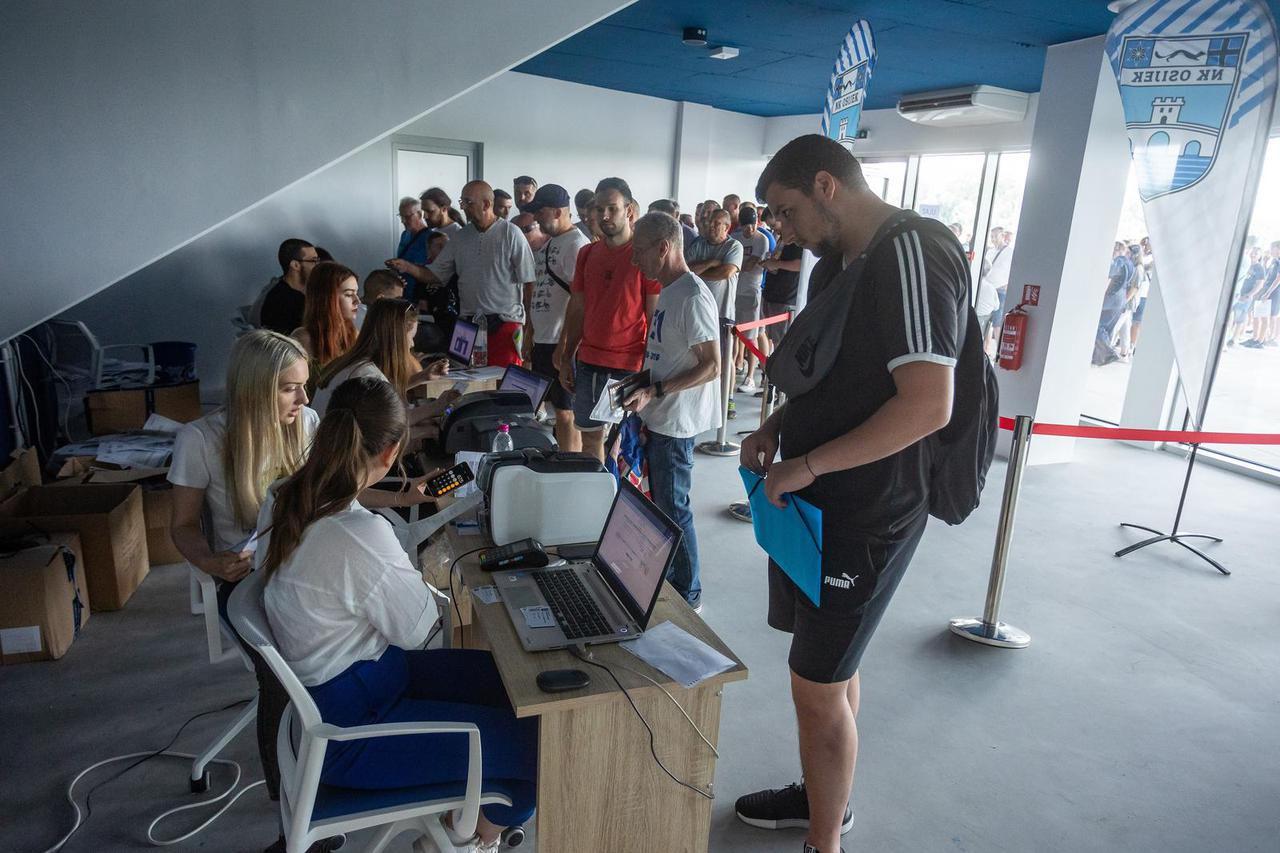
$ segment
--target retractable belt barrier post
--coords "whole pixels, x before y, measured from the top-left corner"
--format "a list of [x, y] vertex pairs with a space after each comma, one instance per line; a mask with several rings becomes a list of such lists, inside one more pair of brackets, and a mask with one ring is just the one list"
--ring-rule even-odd
[[1029, 644], [1030, 638], [1025, 632], [998, 622], [998, 613], [1018, 496], [1031, 434], [1081, 438], [1185, 443], [1191, 447], [1172, 531], [1167, 534], [1149, 527], [1122, 521], [1121, 526], [1143, 530], [1156, 535], [1114, 552], [1118, 558], [1148, 546], [1167, 541], [1179, 545], [1209, 563], [1224, 575], [1231, 575], [1225, 567], [1183, 540], [1188, 539], [1206, 539], [1219, 544], [1224, 540], [1216, 536], [1180, 532], [1180, 527], [1192, 471], [1202, 444], [1280, 445], [1280, 434], [1239, 433], [1140, 429], [1037, 423], [1026, 415], [1013, 419], [1002, 417], [999, 421], [1000, 428], [1014, 433], [983, 619], [952, 619], [950, 625], [951, 631], [970, 640], [998, 647], [1021, 648]]
[[1019, 416], [1016, 422], [1000, 513], [984, 612], [981, 619], [959, 618], [950, 620], [950, 630], [957, 635], [982, 644], [1005, 648], [1025, 648], [1030, 642], [1029, 634], [1015, 627], [998, 622], [999, 610], [1019, 495], [1034, 421], [1028, 416]]
[[709, 455], [726, 457], [736, 455], [740, 450], [740, 445], [728, 442], [728, 419], [729, 405], [732, 398], [734, 374], [732, 353], [733, 349], [732, 343], [733, 323], [721, 317], [722, 326], [721, 345], [721, 408], [722, 420], [716, 439], [696, 445], [698, 450]]

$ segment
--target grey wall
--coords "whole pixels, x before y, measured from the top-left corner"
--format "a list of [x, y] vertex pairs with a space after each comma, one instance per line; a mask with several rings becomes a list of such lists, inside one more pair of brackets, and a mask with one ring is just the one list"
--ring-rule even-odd
[[346, 0], [218, 0], [119, 0], [109, 3], [12, 0], [0, 6], [0, 269], [0, 281], [21, 293], [0, 316], [0, 341], [9, 338], [158, 259], [265, 198], [410, 121], [449, 99], [627, 4], [618, 0], [498, 0], [468, 4], [391, 0], [355, 4]]

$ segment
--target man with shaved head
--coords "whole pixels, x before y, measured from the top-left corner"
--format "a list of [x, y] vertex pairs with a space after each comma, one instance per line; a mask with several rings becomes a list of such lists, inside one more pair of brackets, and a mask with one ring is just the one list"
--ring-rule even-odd
[[468, 225], [454, 234], [431, 264], [421, 266], [401, 259], [387, 260], [387, 265], [399, 272], [406, 273], [429, 287], [440, 287], [457, 274], [461, 317], [472, 318], [487, 331], [489, 364], [499, 366], [521, 364], [522, 334], [525, 318], [523, 300], [524, 288], [535, 280], [535, 263], [529, 243], [521, 229], [494, 214], [494, 189], [484, 181], [473, 181], [464, 186], [459, 203], [468, 221]]

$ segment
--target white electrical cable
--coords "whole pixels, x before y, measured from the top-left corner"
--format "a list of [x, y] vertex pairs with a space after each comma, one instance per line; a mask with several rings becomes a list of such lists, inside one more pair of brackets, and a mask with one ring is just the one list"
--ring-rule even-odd
[[69, 429], [69, 413], [72, 395], [72, 387], [69, 381], [56, 369], [39, 344], [29, 333], [23, 333], [18, 337], [25, 337], [30, 341], [38, 354], [53, 374], [66, 388], [67, 393], [62, 412], [61, 425], [63, 434], [69, 443], [75, 440]]
[[[202, 824], [183, 835], [170, 839], [157, 839], [153, 831], [163, 821], [177, 813], [218, 803], [233, 793], [239, 784], [242, 773], [240, 765], [235, 761], [215, 758], [208, 763], [234, 767], [235, 773], [234, 779], [226, 791], [214, 798], [182, 806], [166, 811], [154, 819], [147, 828], [147, 839], [153, 846], [170, 846], [186, 840], [200, 833], [210, 826], [237, 802], [244, 794], [265, 783], [264, 779], [248, 785], [236, 793], [234, 797]], [[142, 751], [104, 759], [82, 770], [72, 781], [66, 791], [66, 797], [75, 812], [74, 826], [57, 842], [42, 853], [58, 853], [82, 824], [83, 815], [74, 797], [74, 788], [84, 776], [105, 765], [146, 756], [156, 757], [160, 756], [193, 760], [199, 756], [187, 753], [168, 751], [157, 753], [153, 751]]]
[[692, 719], [687, 711], [663, 685], [642, 671], [630, 667], [618, 661], [615, 661], [610, 665], [632, 673], [650, 682], [661, 690], [682, 714], [702, 740], [710, 749], [716, 758], [720, 757], [718, 751]]

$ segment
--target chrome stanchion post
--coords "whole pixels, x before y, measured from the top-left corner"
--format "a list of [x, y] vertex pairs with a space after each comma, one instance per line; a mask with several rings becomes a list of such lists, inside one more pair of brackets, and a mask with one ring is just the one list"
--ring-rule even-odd
[[950, 621], [950, 631], [963, 638], [987, 645], [1005, 648], [1024, 648], [1030, 644], [1029, 634], [1015, 627], [1002, 623], [998, 619], [1010, 545], [1013, 534], [1018, 498], [1026, 463], [1032, 431], [1033, 418], [1023, 415], [1016, 418], [1008, 467], [983, 617], [979, 619], [957, 618]]
[[709, 455], [726, 457], [738, 455], [741, 446], [728, 441], [728, 410], [733, 391], [734, 374], [732, 336], [732, 323], [722, 320], [721, 354], [722, 358], [721, 389], [722, 421], [715, 440], [704, 442], [696, 446], [698, 450]]

